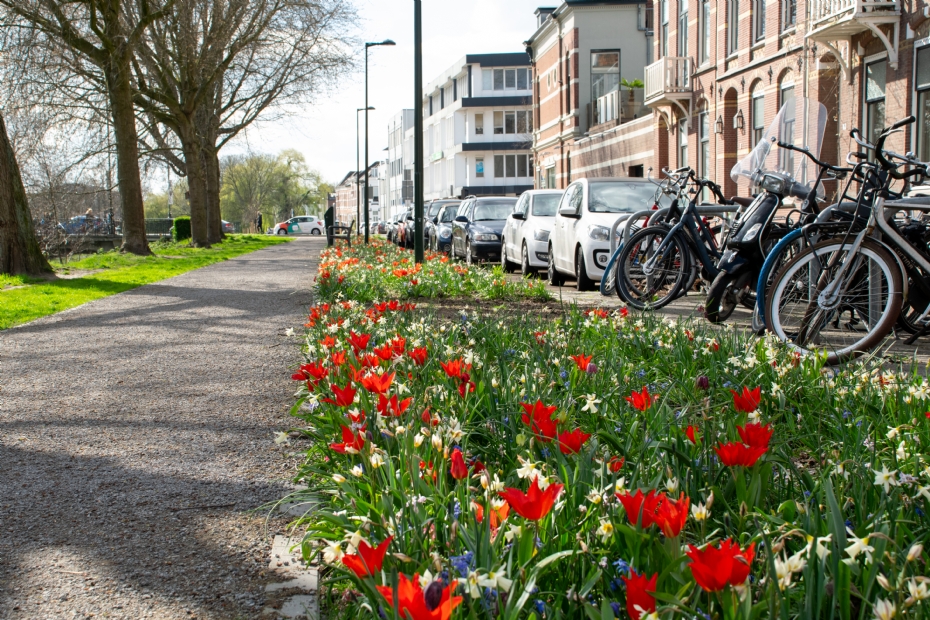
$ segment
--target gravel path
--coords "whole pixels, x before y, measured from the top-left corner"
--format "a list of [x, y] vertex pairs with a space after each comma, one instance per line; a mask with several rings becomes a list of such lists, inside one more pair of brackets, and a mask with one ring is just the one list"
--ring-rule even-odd
[[288, 427], [293, 386], [286, 368], [297, 360], [298, 350], [284, 329], [301, 327], [310, 299], [310, 287], [322, 241], [301, 239], [113, 296], [0, 333], [0, 618], [257, 618], [269, 603], [264, 594], [272, 535], [283, 531], [284, 518], [266, 520], [247, 511], [284, 495], [296, 460], [285, 455], [294, 449], [274, 444], [274, 433]]

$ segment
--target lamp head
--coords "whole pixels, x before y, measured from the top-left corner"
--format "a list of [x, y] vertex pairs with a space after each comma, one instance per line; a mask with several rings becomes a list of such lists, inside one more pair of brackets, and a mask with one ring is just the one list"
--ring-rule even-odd
[[394, 46], [397, 44], [393, 40], [387, 39], [380, 42], [366, 42], [365, 44], [366, 48], [376, 46]]

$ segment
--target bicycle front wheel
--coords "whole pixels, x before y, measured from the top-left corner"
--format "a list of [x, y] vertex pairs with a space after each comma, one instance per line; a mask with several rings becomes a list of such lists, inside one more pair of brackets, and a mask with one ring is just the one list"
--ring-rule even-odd
[[[903, 299], [902, 275], [895, 259], [882, 245], [866, 239], [856, 253], [850, 255], [852, 244], [829, 239], [801, 252], [789, 261], [776, 276], [766, 298], [765, 322], [770, 331], [799, 351], [814, 351], [826, 354], [828, 364], [837, 364], [854, 358], [875, 348], [892, 329], [901, 310]], [[845, 261], [853, 261], [837, 287], [835, 282]], [[832, 290], [838, 291], [832, 296], [826, 295]]]
[[615, 272], [615, 285], [619, 296], [630, 306], [638, 310], [662, 308], [676, 298], [678, 292], [686, 280], [691, 268], [690, 251], [679, 235], [669, 236], [669, 229], [658, 226], [639, 230], [624, 246], [618, 257]]

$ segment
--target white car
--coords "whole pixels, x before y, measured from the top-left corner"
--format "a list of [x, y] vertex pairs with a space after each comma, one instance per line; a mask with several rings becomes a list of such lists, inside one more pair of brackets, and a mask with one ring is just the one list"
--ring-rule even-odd
[[276, 224], [272, 231], [272, 234], [281, 235], [298, 234], [321, 235], [325, 233], [325, 225], [322, 219], [312, 216], [298, 216], [284, 222]]
[[548, 242], [560, 200], [564, 190], [531, 190], [523, 193], [513, 212], [507, 219], [503, 231], [501, 262], [505, 271], [511, 271], [515, 265], [519, 265], [521, 274], [525, 276], [547, 267], [548, 263]]
[[548, 259], [548, 280], [552, 286], [562, 286], [566, 276], [576, 279], [576, 286], [579, 291], [592, 290], [600, 281], [609, 258], [610, 246], [609, 235], [611, 226], [620, 218], [626, 219], [631, 213], [655, 207], [656, 186], [643, 178], [591, 178], [576, 181], [569, 185], [561, 199], [549, 240]]

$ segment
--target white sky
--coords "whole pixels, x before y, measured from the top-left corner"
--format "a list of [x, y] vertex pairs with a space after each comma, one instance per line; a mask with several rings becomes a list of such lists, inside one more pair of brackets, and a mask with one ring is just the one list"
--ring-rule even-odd
[[[428, 83], [465, 54], [525, 51], [523, 44], [535, 30], [534, 10], [540, 6], [557, 6], [561, 0], [470, 0], [463, 2], [452, 0], [423, 0], [423, 21], [424, 83]], [[356, 109], [364, 107], [364, 75], [360, 72], [347, 77], [334, 96], [282, 121], [249, 129], [247, 139], [227, 148], [227, 153], [249, 148], [255, 152], [276, 153], [283, 149], [296, 149], [304, 154], [310, 167], [319, 170], [329, 182], [336, 183], [356, 166]], [[400, 109], [413, 107], [413, 0], [353, 0], [361, 18], [361, 38], [370, 42], [393, 39], [397, 47], [374, 47], [369, 50], [369, 104], [377, 109], [370, 113], [370, 162], [383, 158], [382, 150], [387, 146], [387, 123]], [[360, 66], [363, 62], [363, 51], [359, 50]], [[361, 129], [364, 135], [363, 115]]]

